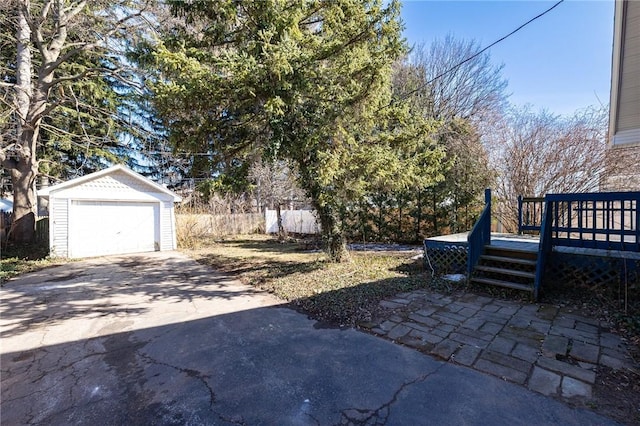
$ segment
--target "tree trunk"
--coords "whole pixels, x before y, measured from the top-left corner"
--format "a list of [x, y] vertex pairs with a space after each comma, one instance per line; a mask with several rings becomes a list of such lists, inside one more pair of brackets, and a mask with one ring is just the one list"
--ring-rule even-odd
[[366, 244], [367, 240], [366, 224], [367, 222], [367, 210], [366, 212], [367, 207], [364, 202], [360, 201], [359, 212], [359, 216], [362, 235], [362, 240], [363, 244]]
[[338, 263], [351, 260], [350, 259], [346, 246], [346, 240], [338, 216], [338, 210], [337, 206], [329, 205], [322, 203], [317, 200], [313, 200], [313, 204], [316, 209], [322, 230], [322, 234], [326, 252], [330, 262]]
[[11, 170], [11, 174], [13, 189], [13, 207], [14, 217], [10, 231], [10, 236], [12, 240], [18, 243], [29, 243], [33, 241], [35, 233], [36, 211], [37, 206], [36, 197], [34, 190], [34, 184], [36, 175], [35, 171], [38, 167], [25, 161], [19, 161]]
[[380, 200], [378, 212], [378, 242], [382, 242], [383, 240], [383, 202], [382, 198], [378, 199]]
[[435, 235], [438, 235], [438, 219], [437, 202], [435, 190], [434, 191], [432, 195], [433, 213], [433, 223], [434, 231]]
[[[38, 173], [38, 162], [36, 156], [36, 149], [42, 117], [48, 95], [47, 90], [42, 88], [40, 83], [32, 95], [28, 107], [27, 113], [18, 130], [19, 158], [6, 160], [2, 165], [9, 165], [12, 180], [14, 201], [14, 224], [11, 231], [13, 241], [20, 243], [28, 243], [33, 241], [35, 229], [35, 220], [37, 212], [37, 200], [35, 192], [35, 183]], [[50, 76], [41, 83], [48, 83]]]
[[318, 216], [321, 228], [321, 232], [324, 244], [324, 248], [330, 262], [338, 263], [350, 260], [346, 245], [346, 240], [339, 217], [339, 201], [336, 201], [336, 194], [318, 182], [313, 162], [310, 158], [305, 155], [297, 160], [300, 174], [299, 179], [300, 186], [304, 189], [312, 204]]
[[403, 216], [402, 218], [403, 212], [403, 200], [401, 195], [397, 195], [398, 205], [398, 224], [396, 240], [398, 241], [402, 241], [402, 226]]
[[34, 184], [37, 174], [36, 143], [40, 121], [30, 122], [33, 115], [32, 56], [30, 43], [31, 31], [24, 13], [30, 6], [28, 0], [22, 0], [22, 6], [18, 4], [18, 23], [16, 35], [18, 41], [17, 45], [16, 70], [16, 107], [18, 115], [17, 146], [18, 158], [4, 159], [3, 166], [10, 169], [14, 196], [13, 223], [10, 231], [12, 239], [19, 243], [28, 243], [33, 241], [35, 230], [35, 220], [37, 204], [34, 189]]
[[416, 241], [420, 241], [421, 237], [420, 233], [420, 229], [422, 217], [421, 218], [422, 210], [422, 203], [421, 194], [422, 192], [420, 188], [418, 188], [417, 197], [417, 210], [415, 238]]
[[278, 202], [276, 205], [277, 222], [278, 228], [278, 239], [281, 241], [285, 241], [287, 238], [287, 232], [283, 225], [281, 209], [281, 204]]

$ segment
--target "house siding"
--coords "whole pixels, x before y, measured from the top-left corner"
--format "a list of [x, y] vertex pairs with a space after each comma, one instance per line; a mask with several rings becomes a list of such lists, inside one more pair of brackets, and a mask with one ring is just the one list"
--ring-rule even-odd
[[[615, 133], [622, 132], [626, 132], [640, 128], [640, 2], [636, 1], [627, 1], [624, 5], [626, 8], [626, 21], [623, 26], [621, 37], [621, 56], [618, 107]], [[640, 139], [632, 141], [633, 142], [640, 142]], [[624, 142], [629, 143], [626, 139]], [[640, 131], [638, 135], [640, 138]]]
[[173, 203], [171, 202], [163, 202], [161, 206], [160, 219], [160, 231], [161, 235], [160, 240], [161, 241], [160, 250], [176, 250], [175, 228], [175, 223]]
[[638, 168], [640, 161], [640, 1], [622, 0], [616, 0], [615, 9], [612, 66], [612, 76], [610, 107], [609, 136], [609, 143], [606, 155], [604, 172], [602, 176], [601, 185], [602, 190], [613, 191], [637, 190], [640, 185], [640, 172]]
[[51, 255], [55, 257], [68, 257], [69, 252], [68, 243], [69, 217], [69, 208], [70, 200], [66, 198], [54, 198], [50, 205], [50, 247]]

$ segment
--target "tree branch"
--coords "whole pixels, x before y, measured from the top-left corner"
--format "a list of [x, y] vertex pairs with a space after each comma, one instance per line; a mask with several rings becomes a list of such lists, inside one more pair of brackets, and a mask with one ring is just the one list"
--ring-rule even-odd
[[54, 0], [50, 0], [46, 2], [41, 11], [40, 17], [41, 21], [45, 21], [51, 8], [53, 1]]

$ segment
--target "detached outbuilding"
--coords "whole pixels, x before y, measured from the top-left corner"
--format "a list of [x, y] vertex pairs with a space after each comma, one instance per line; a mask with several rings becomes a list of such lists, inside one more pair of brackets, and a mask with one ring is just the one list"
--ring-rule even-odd
[[113, 167], [40, 190], [38, 196], [48, 199], [50, 252], [52, 256], [75, 258], [143, 252], [172, 250], [176, 249], [176, 234], [174, 208], [174, 204], [182, 199], [168, 189], [121, 165]]

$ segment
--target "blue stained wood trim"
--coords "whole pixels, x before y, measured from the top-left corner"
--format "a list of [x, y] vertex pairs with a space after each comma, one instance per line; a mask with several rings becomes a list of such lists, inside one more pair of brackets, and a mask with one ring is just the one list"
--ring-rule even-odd
[[[640, 251], [640, 230], [638, 226], [629, 226], [635, 216], [636, 220], [640, 214], [640, 192], [619, 192], [617, 193], [570, 194], [550, 194], [547, 199], [553, 205], [556, 212], [553, 228], [553, 245], [561, 246], [593, 248], [628, 251]], [[590, 211], [590, 223], [584, 223], [579, 212], [576, 225], [574, 219], [570, 214], [573, 206], [580, 206], [586, 203]]]
[[484, 245], [490, 244], [491, 240], [491, 190], [487, 188], [485, 191], [485, 208], [488, 212], [487, 217], [484, 223], [485, 228], [484, 241]]
[[[551, 204], [552, 215], [548, 225], [550, 229], [550, 237], [554, 246], [580, 247], [628, 251], [640, 251], [640, 192], [610, 192], [600, 193], [548, 194], [544, 199], [545, 204]], [[528, 214], [530, 210], [529, 203], [537, 199], [524, 197], [519, 197], [519, 232], [528, 231], [536, 231], [541, 232], [541, 226], [535, 222], [536, 213], [532, 219]]]
[[523, 231], [523, 196], [519, 194], [518, 199], [518, 233], [522, 233]]
[[485, 189], [485, 207], [478, 220], [467, 237], [468, 247], [467, 270], [468, 277], [469, 279], [483, 251], [485, 245], [491, 244], [491, 189]]
[[603, 201], [636, 200], [640, 195], [640, 191], [632, 191], [628, 192], [609, 192], [587, 193], [578, 193], [556, 194], [548, 194], [543, 198], [547, 201]]
[[600, 249], [622, 251], [640, 251], [640, 247], [639, 243], [620, 241], [621, 242], [613, 241], [584, 240], [565, 238], [557, 238], [553, 237], [553, 245], [558, 246]]
[[534, 197], [528, 197], [518, 196], [518, 232], [522, 233], [526, 231], [539, 232], [541, 223], [542, 213], [544, 209], [544, 198]]
[[538, 253], [534, 283], [534, 290], [533, 294], [534, 300], [537, 300], [544, 276], [547, 259], [552, 250], [551, 226], [550, 226], [553, 215], [552, 211], [553, 209], [552, 204], [545, 202], [544, 205], [544, 210], [542, 216], [540, 235], [540, 240], [538, 248]]

